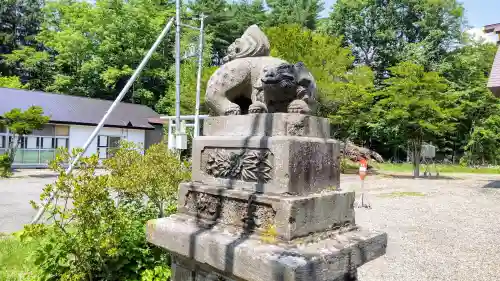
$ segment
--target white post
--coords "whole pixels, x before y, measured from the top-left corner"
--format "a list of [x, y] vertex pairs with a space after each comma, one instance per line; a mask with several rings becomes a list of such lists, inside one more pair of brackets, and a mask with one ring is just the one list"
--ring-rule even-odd
[[175, 141], [175, 136], [173, 135], [172, 128], [172, 122], [170, 118], [168, 121], [168, 147], [170, 150], [175, 149], [176, 146]]
[[[94, 130], [91, 135], [87, 140], [83, 147], [83, 151], [79, 154], [76, 157], [65, 172], [67, 175], [71, 174], [74, 167], [78, 162], [83, 154], [85, 153], [92, 142], [95, 138], [114, 109], [116, 108], [137, 78], [140, 73], [146, 65], [150, 58], [161, 42], [167, 33], [173, 23], [173, 18], [168, 21], [168, 22], [156, 40], [151, 48], [141, 62], [118, 96], [108, 110], [97, 126]], [[37, 213], [33, 219], [31, 225], [37, 223], [45, 211], [45, 207], [42, 207]], [[57, 193], [53, 193], [46, 203], [50, 203], [53, 199]]]
[[176, 148], [179, 148], [179, 142], [178, 138], [180, 137], [179, 134], [181, 134], [180, 121], [180, 93], [181, 89], [180, 72], [180, 30], [181, 26], [180, 13], [181, 5], [180, 0], [176, 0], [176, 17], [175, 21], [176, 26], [175, 43], [175, 75], [176, 83], [175, 81], [176, 91], [176, 100], [175, 104], [176, 118], [175, 125], [176, 123], [176, 129], [175, 133], [176, 137]]
[[194, 137], [198, 137], [199, 136], [200, 128], [199, 111], [200, 107], [200, 101], [201, 81], [202, 75], [203, 59], [203, 55], [204, 33], [204, 19], [205, 17], [203, 13], [200, 16], [200, 32], [199, 36], [198, 59], [198, 66], [197, 79], [196, 94], [195, 117], [194, 123], [195, 125], [194, 133]]

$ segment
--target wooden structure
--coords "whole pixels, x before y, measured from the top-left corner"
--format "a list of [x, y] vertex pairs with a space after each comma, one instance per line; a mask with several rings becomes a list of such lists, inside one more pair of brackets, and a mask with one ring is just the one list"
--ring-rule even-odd
[[[492, 91], [495, 96], [500, 97], [500, 48], [497, 53], [493, 64], [488, 83], [488, 88]], [[500, 45], [500, 23], [496, 23], [498, 24], [493, 24], [485, 26], [484, 28], [484, 32], [487, 33], [494, 33], [498, 34], [499, 38], [498, 42], [496, 43]]]

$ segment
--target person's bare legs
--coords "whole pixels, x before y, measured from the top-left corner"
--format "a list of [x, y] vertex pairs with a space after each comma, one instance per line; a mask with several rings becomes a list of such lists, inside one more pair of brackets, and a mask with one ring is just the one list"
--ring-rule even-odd
[[371, 205], [364, 191], [364, 180], [361, 181], [360, 195], [358, 199], [356, 200], [355, 201], [354, 206], [357, 208], [364, 208], [371, 209]]

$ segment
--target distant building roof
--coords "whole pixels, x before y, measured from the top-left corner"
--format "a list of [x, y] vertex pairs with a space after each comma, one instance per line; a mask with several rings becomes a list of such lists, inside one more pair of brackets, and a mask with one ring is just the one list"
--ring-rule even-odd
[[[499, 50], [498, 50], [491, 70], [489, 79], [488, 84], [488, 88], [492, 91], [495, 96], [500, 97], [500, 47]], [[499, 35], [499, 39], [498, 43], [500, 44], [500, 23], [496, 23], [498, 24], [493, 24], [485, 26], [484, 29], [485, 33], [495, 33]]]
[[[50, 117], [51, 122], [58, 123], [88, 125], [97, 125], [113, 102], [111, 101], [66, 95], [6, 88], [0, 88], [0, 116], [16, 107], [24, 110], [34, 105], [42, 107], [45, 115]], [[151, 129], [155, 128], [150, 123], [148, 118], [158, 118], [161, 116], [147, 106], [135, 104], [124, 103], [120, 103], [111, 114], [104, 126], [112, 127]]]
[[500, 48], [497, 52], [490, 74], [490, 75], [487, 87], [492, 91], [495, 96], [500, 97]]
[[484, 28], [484, 32], [486, 33], [490, 33], [494, 32], [496, 33], [500, 33], [500, 23], [498, 23], [494, 24], [486, 25]]

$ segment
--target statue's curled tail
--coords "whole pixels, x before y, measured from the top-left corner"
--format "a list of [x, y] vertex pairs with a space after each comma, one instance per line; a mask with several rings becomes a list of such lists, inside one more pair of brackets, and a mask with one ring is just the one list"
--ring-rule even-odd
[[240, 58], [252, 57], [269, 56], [270, 54], [270, 45], [269, 41], [267, 37], [257, 25], [253, 25], [248, 28], [241, 37], [235, 40], [228, 48], [228, 54], [223, 58], [223, 62], [226, 63], [229, 61]]

